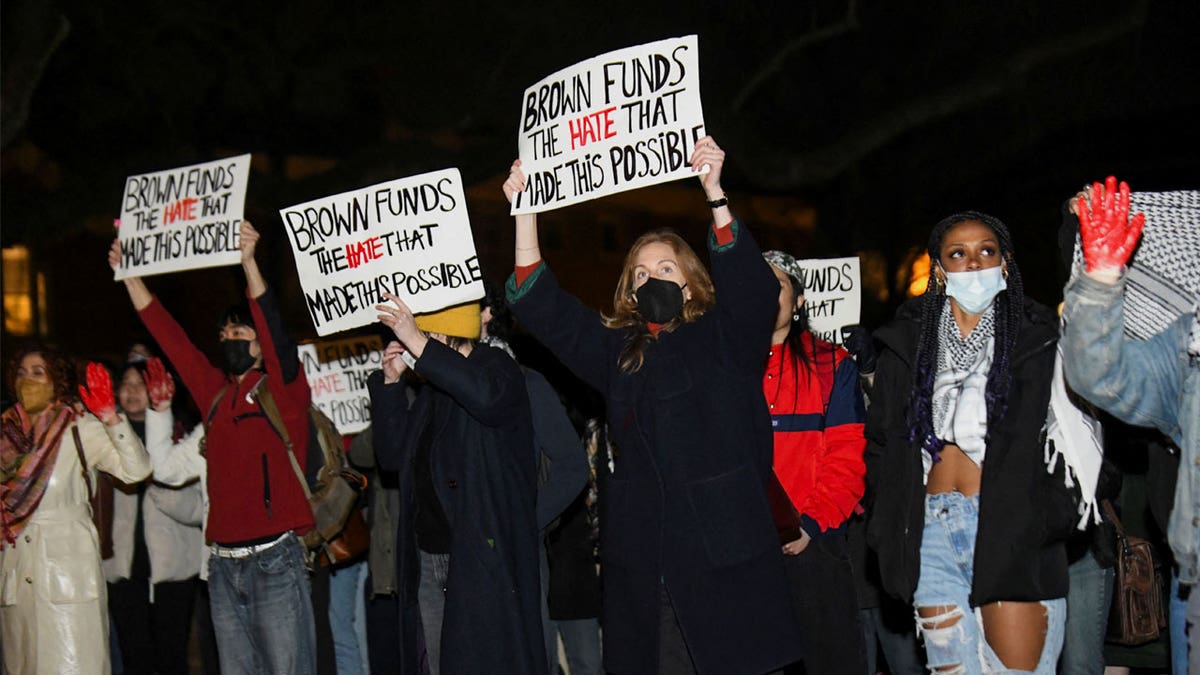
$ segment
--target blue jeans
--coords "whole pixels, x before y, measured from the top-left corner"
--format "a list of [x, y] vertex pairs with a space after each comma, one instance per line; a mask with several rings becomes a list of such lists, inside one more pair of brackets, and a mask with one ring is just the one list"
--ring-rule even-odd
[[1102, 568], [1090, 550], [1069, 567], [1070, 586], [1067, 601], [1067, 613], [1064, 643], [1061, 658], [1061, 675], [1095, 675], [1103, 672], [1105, 665], [1103, 649], [1115, 574], [1114, 568]]
[[431, 675], [440, 675], [441, 635], [445, 609], [445, 592], [450, 558], [450, 554], [437, 554], [420, 551], [420, 576], [418, 590], [418, 601], [425, 641], [428, 670]]
[[315, 672], [315, 629], [310, 584], [303, 545], [297, 537], [290, 535], [285, 539], [266, 549], [242, 558], [224, 558], [212, 553], [209, 560], [209, 594], [222, 675], [273, 673], [284, 675], [310, 675]]
[[355, 563], [333, 569], [330, 578], [330, 599], [328, 615], [331, 629], [338, 675], [362, 675], [369, 672], [366, 632], [366, 612], [364, 591], [367, 574], [367, 563], [365, 559]]
[[[924, 638], [928, 669], [932, 670], [957, 665], [961, 668], [941, 672], [977, 675], [984, 673], [1015, 673], [1026, 672], [1006, 668], [984, 638], [980, 618], [968, 605], [973, 573], [973, 561], [979, 514], [979, 497], [950, 492], [926, 496], [925, 524], [920, 554], [920, 574], [913, 607], [952, 607], [950, 611], [935, 617], [916, 617], [917, 628]], [[1046, 611], [1047, 629], [1043, 649], [1034, 673], [1038, 675], [1054, 675], [1063, 640], [1066, 608], [1065, 597], [1041, 602]], [[940, 629], [933, 626], [955, 619], [954, 624]]]
[[559, 620], [555, 622], [558, 632], [561, 636], [567, 661], [568, 671], [571, 675], [603, 675], [601, 636], [601, 631], [598, 618], [589, 618], [574, 620]]

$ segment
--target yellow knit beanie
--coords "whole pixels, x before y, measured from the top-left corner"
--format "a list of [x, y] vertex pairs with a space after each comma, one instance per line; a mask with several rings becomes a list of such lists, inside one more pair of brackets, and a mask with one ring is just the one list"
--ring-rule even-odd
[[454, 306], [435, 312], [414, 315], [416, 326], [427, 333], [437, 333], [449, 336], [478, 340], [481, 334], [480, 306], [478, 301]]

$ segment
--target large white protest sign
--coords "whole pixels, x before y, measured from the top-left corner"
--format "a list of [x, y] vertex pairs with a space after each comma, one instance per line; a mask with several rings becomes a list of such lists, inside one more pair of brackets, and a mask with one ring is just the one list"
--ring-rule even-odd
[[841, 327], [860, 323], [861, 309], [861, 274], [859, 257], [812, 259], [799, 260], [804, 284], [804, 294], [810, 332], [820, 339], [836, 344], [842, 344]]
[[382, 303], [384, 290], [401, 297], [414, 313], [428, 312], [480, 298], [483, 294], [482, 278], [469, 223], [461, 177], [457, 169], [447, 169], [363, 188], [280, 210], [294, 253], [305, 302], [319, 336], [377, 322], [376, 305]]
[[240, 263], [238, 223], [242, 220], [251, 156], [247, 154], [216, 161], [147, 174], [131, 176], [126, 179], [118, 233], [121, 244], [121, 259], [115, 275], [116, 279]]
[[614, 193], [694, 175], [688, 162], [696, 140], [706, 135], [699, 93], [697, 36], [691, 35], [619, 50], [598, 56], [557, 72], [527, 89], [523, 98], [518, 135], [519, 153], [528, 187], [513, 200], [511, 213], [535, 213]]
[[359, 433], [371, 424], [370, 401], [366, 380], [372, 372], [381, 368], [382, 358], [381, 342], [377, 335], [361, 337], [322, 341], [299, 346], [299, 356], [311, 390], [312, 402], [334, 422], [339, 432], [343, 434]]

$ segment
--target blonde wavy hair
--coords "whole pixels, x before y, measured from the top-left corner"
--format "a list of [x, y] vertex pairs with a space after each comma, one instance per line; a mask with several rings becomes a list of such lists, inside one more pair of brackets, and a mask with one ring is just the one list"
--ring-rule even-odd
[[622, 371], [628, 373], [637, 372], [644, 363], [644, 348], [647, 341], [655, 338], [645, 326], [646, 322], [638, 311], [634, 296], [636, 286], [634, 269], [638, 255], [645, 246], [654, 243], [664, 243], [672, 248], [691, 296], [685, 300], [680, 317], [664, 325], [662, 331], [671, 332], [680, 325], [696, 321], [715, 304], [715, 290], [709, 273], [692, 248], [676, 233], [669, 229], [659, 229], [644, 234], [635, 241], [626, 256], [621, 274], [614, 292], [612, 313], [603, 315], [603, 324], [609, 328], [622, 328], [636, 326], [642, 329], [632, 334], [621, 353], [620, 366]]

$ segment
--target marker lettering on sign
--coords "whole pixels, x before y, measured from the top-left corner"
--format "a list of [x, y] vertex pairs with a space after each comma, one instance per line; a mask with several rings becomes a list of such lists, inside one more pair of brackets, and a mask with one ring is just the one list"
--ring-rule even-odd
[[648, 100], [635, 100], [622, 105], [621, 109], [626, 112], [627, 120], [627, 128], [634, 132], [676, 122], [678, 118], [676, 96], [685, 90], [677, 89]]
[[612, 103], [615, 92], [625, 98], [644, 97], [659, 91], [668, 86], [672, 87], [681, 83], [686, 74], [686, 68], [679, 54], [687, 50], [687, 45], [680, 45], [673, 50], [670, 58], [661, 54], [653, 54], [625, 61], [612, 62], [603, 64], [605, 104]]
[[285, 221], [297, 250], [306, 253], [310, 247], [321, 245], [329, 237], [353, 234], [369, 228], [369, 209], [365, 199], [355, 198], [339, 205], [328, 204], [315, 207], [305, 207], [299, 210], [288, 210], [283, 213]]
[[685, 165], [696, 140], [701, 136], [703, 126], [696, 126], [690, 130], [683, 128], [661, 132], [656, 136], [628, 145], [615, 145], [608, 150], [612, 176], [615, 183], [664, 174], [677, 170]]
[[197, 216], [195, 207], [199, 200], [196, 198], [192, 197], [179, 200], [166, 206], [163, 215], [163, 224], [169, 224], [178, 220], [195, 220]]
[[564, 115], [579, 113], [591, 107], [591, 72], [571, 76], [570, 81], [561, 80], [542, 84], [537, 90], [528, 92], [525, 101], [522, 126], [523, 133], [528, 133], [533, 129]]
[[568, 121], [572, 150], [584, 146], [590, 142], [596, 142], [613, 137], [617, 134], [613, 129], [612, 113], [616, 110], [616, 105], [582, 116], [577, 119]]

